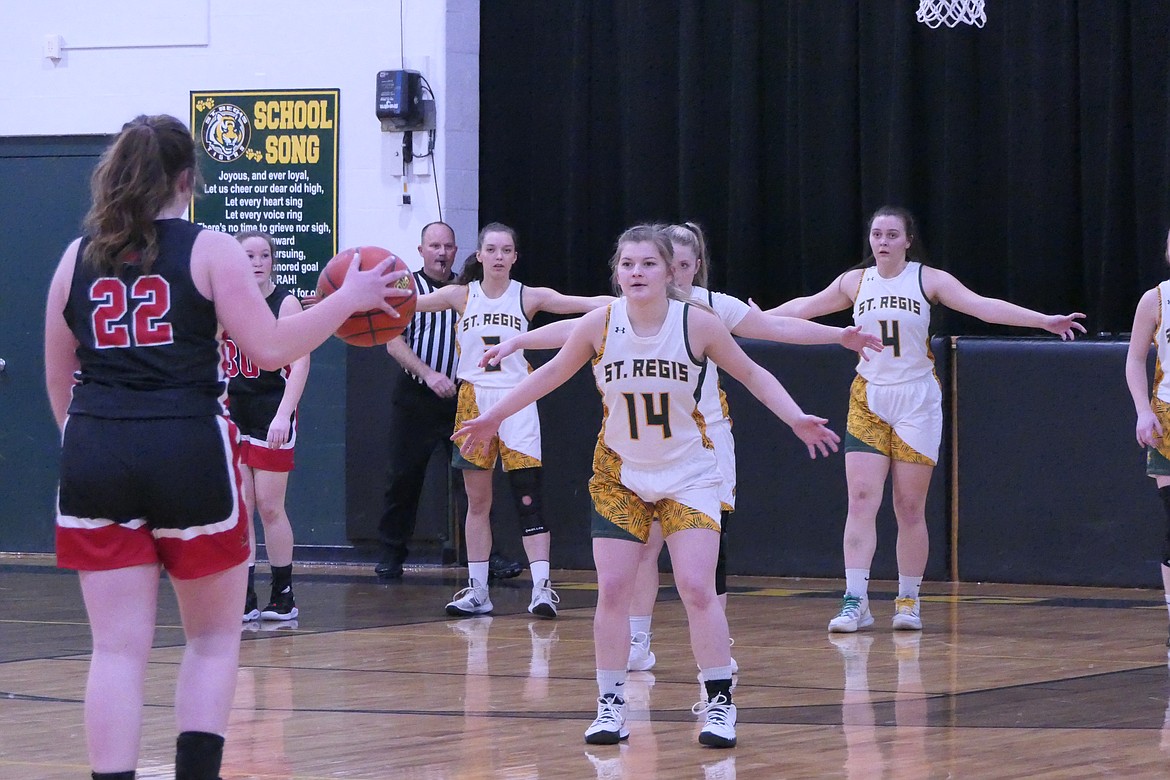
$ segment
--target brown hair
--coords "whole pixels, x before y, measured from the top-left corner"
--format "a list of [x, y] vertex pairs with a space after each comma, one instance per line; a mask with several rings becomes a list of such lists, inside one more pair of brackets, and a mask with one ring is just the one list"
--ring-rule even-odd
[[84, 263], [102, 273], [116, 273], [124, 262], [135, 261], [148, 271], [158, 252], [155, 217], [173, 196], [181, 177], [196, 168], [194, 141], [186, 126], [176, 118], [166, 115], [149, 116], [141, 115], [124, 125], [120, 133], [102, 155], [91, 178], [92, 205], [83, 222], [89, 239], [83, 258]]
[[[904, 231], [909, 242], [906, 255], [908, 260], [927, 264], [925, 247], [919, 236], [915, 218], [909, 210], [902, 207], [886, 205], [877, 209], [868, 220], [866, 232], [868, 236], [874, 222], [878, 217], [887, 216], [895, 217], [903, 223]], [[876, 259], [870, 250], [861, 263], [854, 268], [874, 266], [876, 263]]]
[[258, 230], [242, 231], [234, 236], [241, 245], [247, 240], [253, 238], [258, 238], [262, 240], [267, 244], [272, 262], [270, 270], [270, 281], [275, 285], [276, 277], [275, 258], [276, 252], [273, 238], [270, 234]]
[[480, 231], [477, 238], [477, 251], [467, 258], [455, 284], [466, 285], [473, 281], [483, 280], [484, 275], [482, 263], [478, 259], [478, 251], [482, 249], [486, 235], [492, 232], [501, 232], [509, 234], [512, 239], [514, 248], [518, 249], [518, 238], [514, 229], [502, 223], [492, 222], [484, 226]]

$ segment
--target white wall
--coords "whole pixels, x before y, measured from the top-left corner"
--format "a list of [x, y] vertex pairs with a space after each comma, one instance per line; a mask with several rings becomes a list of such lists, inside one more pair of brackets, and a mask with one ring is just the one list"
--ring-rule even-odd
[[[456, 228], [462, 255], [473, 249], [478, 222], [478, 96], [479, 0], [247, 0], [235, 3], [225, 0], [0, 0], [0, 137], [110, 134], [136, 114], [168, 113], [189, 122], [191, 90], [340, 88], [340, 146], [339, 245], [381, 244], [416, 265], [420, 227], [440, 217], [434, 186], [437, 177], [444, 218]], [[374, 111], [375, 73], [403, 67], [420, 70], [437, 94], [438, 134], [435, 155], [438, 176], [410, 174], [406, 179], [413, 205], [402, 207], [401, 134], [382, 132]], [[46, 35], [60, 35], [65, 47], [57, 62], [44, 56]], [[415, 133], [415, 149], [425, 151], [426, 133]]]

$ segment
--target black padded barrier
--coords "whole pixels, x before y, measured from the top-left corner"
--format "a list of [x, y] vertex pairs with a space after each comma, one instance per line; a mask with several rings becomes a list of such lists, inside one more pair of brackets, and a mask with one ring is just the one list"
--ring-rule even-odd
[[[725, 377], [737, 449], [738, 475], [737, 510], [730, 523], [729, 574], [825, 577], [843, 577], [842, 539], [847, 503], [843, 452], [810, 461], [802, 443], [736, 381]], [[552, 532], [552, 565], [556, 568], [593, 568], [589, 525], [590, 503], [587, 487], [601, 414], [600, 397], [587, 367], [539, 403], [542, 429], [545, 521]], [[360, 543], [375, 539], [385, 465], [386, 407], [393, 368], [383, 351], [350, 349], [349, 404], [363, 413], [351, 415], [347, 438], [349, 538]], [[740, 342], [751, 357], [779, 377], [805, 411], [829, 418], [832, 428], [844, 437], [849, 386], [854, 375], [855, 355], [837, 346], [795, 346], [747, 340]], [[946, 477], [949, 451], [945, 438], [926, 508], [932, 544], [927, 579], [948, 578]], [[498, 547], [515, 558], [523, 555], [508, 483], [497, 473], [493, 514]], [[894, 519], [888, 490], [878, 519], [879, 543], [871, 573], [875, 579], [896, 579]], [[443, 522], [432, 515], [445, 509], [440, 481], [430, 480], [424, 493], [418, 529], [435, 528]], [[933, 347], [946, 398], [949, 344], [936, 338]], [[531, 353], [530, 362], [536, 367], [552, 353]]]
[[1163, 512], [1152, 480], [1144, 475], [1144, 453], [1134, 439], [1135, 416], [1124, 378], [1126, 341], [1060, 341], [1054, 338], [1010, 340], [959, 338], [955, 353], [958, 408], [957, 550], [959, 578], [964, 581], [1133, 587], [1160, 587], [1159, 561], [1164, 527]]
[[[826, 459], [810, 460], [803, 444], [738, 382], [724, 378], [735, 436], [737, 461], [737, 508], [729, 523], [729, 573], [781, 576], [844, 577], [842, 542], [848, 502], [843, 449]], [[838, 346], [794, 346], [755, 341], [741, 341], [750, 356], [778, 377], [804, 411], [828, 418], [830, 427], [844, 439], [850, 385], [855, 375], [856, 355]], [[944, 440], [931, 485], [926, 511], [931, 550], [925, 577], [929, 580], [945, 580], [948, 575], [948, 536], [946, 479], [949, 467], [948, 425], [944, 425]], [[877, 519], [878, 545], [870, 570], [872, 579], [897, 579], [895, 522], [889, 480]], [[945, 408], [948, 389], [949, 343], [943, 339], [932, 340], [937, 373], [942, 383]]]

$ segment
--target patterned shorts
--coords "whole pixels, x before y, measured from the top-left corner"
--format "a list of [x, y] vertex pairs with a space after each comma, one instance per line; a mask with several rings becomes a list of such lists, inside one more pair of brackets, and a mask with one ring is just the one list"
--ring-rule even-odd
[[942, 433], [941, 386], [933, 373], [920, 379], [894, 385], [872, 385], [859, 375], [855, 378], [851, 388], [845, 447], [846, 452], [876, 452], [894, 460], [935, 466], [937, 461]]
[[594, 510], [591, 533], [593, 537], [614, 538], [646, 542], [653, 519], [660, 520], [664, 537], [678, 530], [702, 528], [719, 532], [721, 503], [722, 480], [713, 464], [706, 461], [670, 464], [654, 469], [636, 469], [623, 464], [615, 452], [599, 442], [594, 454], [594, 475], [588, 484]]

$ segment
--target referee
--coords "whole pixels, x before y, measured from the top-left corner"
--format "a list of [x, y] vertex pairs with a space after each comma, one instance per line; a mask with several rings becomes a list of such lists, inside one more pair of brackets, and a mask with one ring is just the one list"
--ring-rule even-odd
[[[394, 393], [390, 419], [389, 470], [379, 531], [383, 554], [374, 571], [381, 579], [401, 578], [415, 529], [418, 506], [429, 460], [437, 446], [443, 446], [449, 464], [452, 445], [450, 440], [457, 407], [455, 376], [458, 361], [454, 337], [457, 312], [449, 311], [416, 313], [402, 336], [386, 343], [387, 351], [404, 369]], [[444, 222], [431, 222], [423, 228], [418, 251], [424, 263], [413, 275], [418, 294], [430, 293], [454, 280], [453, 268], [457, 247], [453, 229]], [[491, 575], [498, 577], [515, 577], [523, 570], [519, 564], [494, 553], [491, 558]]]

